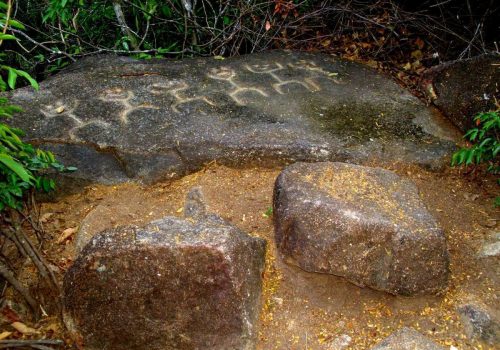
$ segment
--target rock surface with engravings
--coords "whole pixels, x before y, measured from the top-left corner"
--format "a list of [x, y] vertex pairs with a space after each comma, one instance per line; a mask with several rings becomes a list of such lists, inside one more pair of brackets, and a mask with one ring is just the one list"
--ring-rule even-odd
[[206, 163], [213, 161], [234, 166], [245, 164], [268, 165], [298, 161], [343, 161], [362, 164], [367, 161], [411, 163], [435, 169], [442, 166], [453, 149], [456, 136], [453, 129], [437, 114], [392, 81], [367, 67], [326, 55], [279, 51], [274, 51], [220, 60], [207, 58], [141, 61], [116, 56], [98, 56], [85, 59], [43, 82], [38, 92], [28, 87], [11, 92], [12, 103], [23, 107], [24, 112], [14, 120], [15, 125], [25, 129], [31, 140], [54, 152], [64, 162], [78, 167], [79, 171], [71, 175], [92, 182], [115, 183], [131, 180], [147, 182], [179, 177], [199, 169]]

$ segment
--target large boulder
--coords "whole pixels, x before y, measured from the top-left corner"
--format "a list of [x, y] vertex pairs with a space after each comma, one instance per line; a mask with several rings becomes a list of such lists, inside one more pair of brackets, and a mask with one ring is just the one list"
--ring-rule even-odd
[[412, 328], [404, 327], [389, 336], [374, 347], [370, 350], [445, 350], [445, 348], [437, 344], [424, 336]]
[[151, 223], [145, 227], [128, 226], [101, 232], [89, 242], [66, 275], [64, 281], [64, 317], [66, 325], [76, 339], [84, 343], [85, 349], [130, 350], [148, 349], [155, 350], [180, 349], [254, 349], [256, 333], [256, 320], [260, 309], [261, 277], [264, 265], [265, 241], [248, 235], [216, 216], [205, 214], [197, 200], [199, 196], [195, 193], [189, 196], [185, 211], [190, 214], [185, 218], [168, 217]]
[[473, 118], [477, 113], [490, 111], [498, 108], [495, 103], [496, 100], [500, 100], [500, 90], [498, 84], [500, 80], [500, 55], [483, 55], [472, 58], [445, 63], [435, 67], [428, 71], [423, 81], [425, 82], [425, 90], [430, 100], [458, 127], [464, 132], [475, 126]]
[[178, 177], [197, 170], [210, 161], [233, 166], [253, 164], [270, 165], [298, 161], [318, 161], [333, 160], [360, 163], [370, 159], [389, 163], [398, 162], [417, 164], [435, 168], [443, 165], [454, 147], [452, 130], [443, 125], [436, 113], [388, 78], [365, 66], [326, 55], [279, 51], [274, 51], [220, 60], [209, 58], [140, 61], [112, 56], [99, 56], [86, 59], [41, 83], [39, 92], [26, 88], [15, 90], [11, 95], [12, 103], [22, 106], [24, 112], [13, 120], [15, 125], [26, 130], [30, 140], [54, 152], [64, 163], [77, 166], [79, 170], [69, 176], [105, 183], [117, 183], [131, 179], [146, 182]]
[[274, 212], [276, 243], [281, 255], [289, 262], [311, 272], [327, 273], [344, 277], [359, 286], [365, 286], [395, 294], [409, 295], [439, 292], [446, 288], [448, 276], [448, 256], [445, 235], [420, 199], [415, 185], [392, 172], [379, 168], [372, 168], [342, 163], [297, 163], [286, 168], [277, 178], [274, 190]]

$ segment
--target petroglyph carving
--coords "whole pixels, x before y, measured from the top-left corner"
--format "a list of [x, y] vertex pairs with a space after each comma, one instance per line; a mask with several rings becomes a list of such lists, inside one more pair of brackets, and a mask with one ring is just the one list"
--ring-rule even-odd
[[91, 125], [99, 125], [105, 128], [109, 128], [110, 124], [101, 120], [95, 119], [90, 120], [86, 121], [81, 120], [74, 112], [79, 105], [79, 100], [74, 100], [69, 107], [60, 101], [56, 101], [54, 104], [44, 106], [40, 111], [46, 118], [56, 118], [65, 117], [70, 119], [74, 121], [76, 125], [68, 131], [69, 136], [71, 140], [80, 140], [76, 135], [78, 131], [86, 126]]
[[243, 93], [250, 92], [254, 92], [260, 94], [261, 96], [268, 97], [268, 94], [260, 89], [252, 87], [247, 87], [237, 83], [233, 80], [236, 76], [236, 72], [232, 69], [227, 67], [221, 67], [219, 68], [212, 68], [207, 76], [213, 79], [219, 80], [226, 81], [231, 84], [233, 88], [228, 94], [237, 104], [241, 105], [245, 105], [244, 101], [243, 101], [237, 96]]
[[177, 107], [183, 104], [188, 103], [194, 101], [202, 101], [212, 106], [216, 105], [205, 96], [193, 97], [188, 96], [186, 92], [189, 86], [186, 82], [179, 80], [171, 80], [164, 83], [156, 83], [151, 86], [151, 93], [157, 95], [158, 95], [165, 91], [174, 97], [177, 100], [170, 106], [174, 112], [179, 112]]
[[112, 89], [105, 90], [99, 99], [106, 102], [117, 102], [121, 104], [123, 108], [119, 115], [119, 119], [124, 125], [128, 124], [129, 120], [128, 118], [129, 114], [139, 109], [145, 109], [143, 108], [152, 109], [157, 109], [159, 108], [148, 104], [142, 104], [135, 106], [131, 103], [132, 100], [135, 96], [132, 91], [124, 90], [120, 88], [114, 88]]
[[306, 71], [316, 72], [326, 76], [338, 84], [344, 84], [344, 82], [338, 77], [338, 73], [336, 72], [330, 72], [321, 67], [318, 66], [315, 62], [306, 60], [299, 60], [298, 63], [288, 63], [288, 67], [295, 69], [308, 70]]
[[60, 101], [56, 101], [54, 104], [44, 105], [40, 111], [46, 118], [52, 118], [59, 117], [63, 116], [73, 120], [78, 124], [80, 124], [83, 122], [74, 114], [74, 110], [79, 106], [79, 101], [75, 100], [70, 106], [66, 106], [65, 104]]
[[275, 73], [284, 69], [283, 65], [275, 61], [274, 65], [269, 64], [265, 64], [245, 65], [245, 68], [249, 71], [256, 74], [269, 74], [277, 83], [272, 84], [273, 88], [280, 94], [284, 94], [283, 87], [290, 84], [297, 84], [302, 86], [308, 90], [312, 92], [319, 91], [320, 89], [318, 85], [311, 80], [312, 79], [307, 78], [302, 81], [294, 79], [290, 80], [284, 80]]

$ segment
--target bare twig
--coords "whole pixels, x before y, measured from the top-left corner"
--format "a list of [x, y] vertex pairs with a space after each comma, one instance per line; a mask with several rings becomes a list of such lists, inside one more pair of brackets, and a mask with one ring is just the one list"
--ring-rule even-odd
[[113, 0], [113, 6], [117, 20], [118, 23], [123, 33], [129, 40], [131, 45], [134, 50], [139, 50], [139, 47], [135, 36], [130, 28], [126, 23], [121, 4], [121, 0]]
[[[5, 24], [2, 31], [2, 34], [6, 34], [7, 30], [9, 26], [9, 21], [11, 16], [12, 8], [12, 0], [8, 0], [7, 3], [7, 9], [5, 19]], [[3, 39], [0, 39], [0, 45], [2, 45], [3, 41]]]
[[0, 261], [0, 275], [24, 298], [33, 312], [37, 319], [39, 314], [38, 304], [35, 300], [31, 295], [27, 288], [24, 287], [17, 279], [14, 275], [12, 271]]
[[54, 348], [48, 346], [55, 346], [59, 347], [65, 344], [62, 340], [57, 340], [41, 339], [39, 340], [0, 340], [0, 349], [4, 349], [26, 347], [30, 347], [34, 349], [45, 350], [54, 350]]

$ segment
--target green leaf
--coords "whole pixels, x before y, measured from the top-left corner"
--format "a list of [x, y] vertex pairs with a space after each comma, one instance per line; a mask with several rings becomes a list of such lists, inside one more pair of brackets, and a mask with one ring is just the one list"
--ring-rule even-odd
[[7, 85], [3, 78], [0, 75], [0, 91], [4, 91], [7, 90]]
[[11, 89], [15, 89], [16, 82], [18, 74], [17, 74], [16, 70], [11, 68], [11, 69], [8, 70], [8, 84]]
[[45, 178], [41, 178], [41, 183], [42, 187], [45, 192], [50, 192], [51, 190], [50, 182], [49, 179]]
[[36, 80], [30, 76], [27, 72], [20, 70], [16, 70], [17, 74], [22, 77], [26, 79], [35, 90], [39, 90], [39, 86]]
[[491, 138], [487, 138], [485, 139], [479, 144], [479, 148], [483, 148], [487, 146], [490, 142], [493, 142], [493, 139]]
[[496, 157], [500, 151], [500, 143], [497, 143], [493, 148], [492, 154], [494, 158], [495, 157]]
[[467, 140], [473, 141], [475, 140], [479, 132], [479, 129], [475, 128], [476, 129], [470, 129], [464, 136], [464, 138], [469, 139]]
[[8, 26], [11, 26], [17, 29], [24, 30], [26, 29], [24, 25], [18, 21], [13, 19], [9, 19]]
[[0, 161], [4, 164], [15, 173], [24, 181], [29, 183], [33, 178], [21, 164], [15, 160], [10, 156], [6, 154], [0, 154]]
[[468, 149], [465, 158], [465, 165], [469, 165], [472, 164], [473, 158], [475, 153], [475, 149]]
[[0, 33], [0, 40], [16, 40], [18, 39], [14, 36], [10, 34], [6, 34]]

